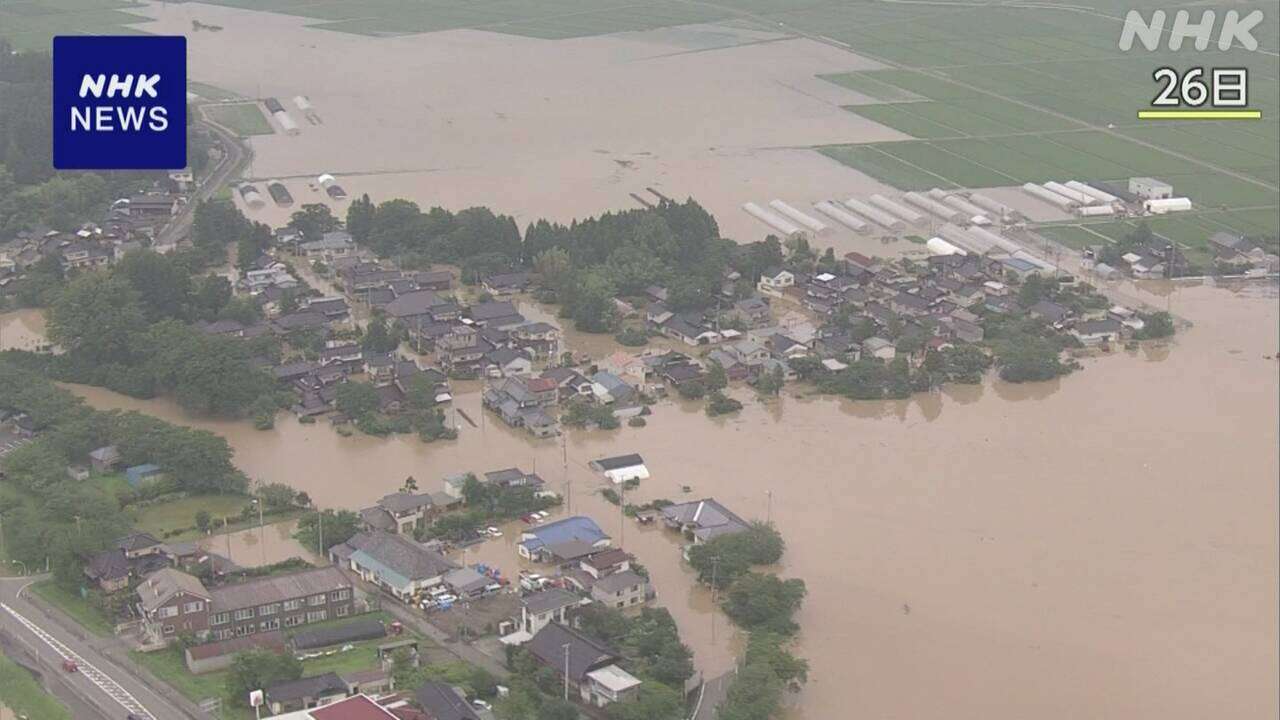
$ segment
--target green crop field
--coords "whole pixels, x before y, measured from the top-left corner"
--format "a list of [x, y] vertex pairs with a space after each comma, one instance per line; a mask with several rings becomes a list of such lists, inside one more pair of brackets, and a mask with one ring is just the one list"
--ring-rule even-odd
[[147, 18], [123, 11], [139, 5], [125, 0], [12, 0], [0, 3], [0, 38], [4, 38], [19, 50], [50, 51], [52, 37], [56, 35], [91, 34], [108, 34], [123, 35], [144, 33], [142, 29], [125, 26], [148, 22]]
[[274, 130], [257, 102], [246, 102], [245, 103], [213, 104], [203, 106], [201, 110], [208, 119], [217, 123], [243, 137], [274, 134]]

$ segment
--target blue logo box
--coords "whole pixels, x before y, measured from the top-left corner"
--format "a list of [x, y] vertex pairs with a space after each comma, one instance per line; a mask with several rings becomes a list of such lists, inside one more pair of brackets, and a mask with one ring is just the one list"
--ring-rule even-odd
[[104, 170], [123, 169], [181, 169], [187, 165], [186, 136], [186, 37], [177, 36], [58, 36], [53, 39], [53, 165], [59, 170], [82, 169]]

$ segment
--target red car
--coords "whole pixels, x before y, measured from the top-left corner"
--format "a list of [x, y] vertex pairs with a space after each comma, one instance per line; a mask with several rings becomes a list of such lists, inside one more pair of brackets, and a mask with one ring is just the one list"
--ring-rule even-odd
[[62, 662], [62, 669], [67, 672], [72, 673], [78, 671], [78, 666], [76, 662], [71, 659], [64, 659]]

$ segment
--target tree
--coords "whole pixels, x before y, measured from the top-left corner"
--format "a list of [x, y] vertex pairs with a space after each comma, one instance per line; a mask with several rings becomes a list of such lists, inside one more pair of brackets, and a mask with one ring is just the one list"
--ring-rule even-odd
[[679, 720], [684, 718], [684, 704], [680, 693], [671, 687], [657, 683], [644, 683], [637, 690], [635, 695], [632, 699], [607, 706], [607, 713], [610, 720]]
[[261, 486], [257, 491], [258, 496], [268, 510], [283, 510], [296, 507], [297, 492], [291, 487], [283, 483], [270, 483]]
[[146, 249], [128, 253], [115, 267], [112, 274], [125, 278], [137, 292], [149, 320], [153, 321], [163, 318], [184, 318], [188, 316], [192, 284], [189, 271], [172, 256], [159, 254]]
[[692, 546], [689, 550], [689, 562], [699, 575], [699, 581], [710, 585], [714, 576], [716, 585], [721, 588], [726, 587], [752, 566], [769, 565], [780, 560], [785, 550], [785, 542], [774, 526], [760, 522], [753, 522], [746, 530], [716, 537], [704, 543]]
[[722, 390], [727, 387], [728, 383], [727, 373], [719, 362], [713, 360], [708, 363], [707, 371], [703, 380], [705, 387], [712, 392], [717, 392]]
[[779, 634], [767, 632], [751, 632], [742, 662], [747, 665], [764, 663], [770, 666], [774, 674], [785, 683], [797, 682], [802, 683], [807, 681], [809, 665], [807, 661], [792, 654], [785, 648], [785, 638]]
[[775, 575], [747, 572], [735, 580], [729, 587], [723, 599], [723, 606], [727, 615], [738, 625], [751, 630], [763, 630], [783, 635], [792, 635], [799, 628], [792, 617], [799, 607], [806, 593], [805, 582], [799, 579], [782, 580]]
[[761, 374], [754, 384], [757, 391], [762, 398], [775, 397], [779, 395], [785, 381], [782, 369], [779, 367]]
[[338, 226], [338, 220], [327, 205], [319, 203], [303, 204], [300, 209], [292, 214], [289, 226], [302, 235], [303, 239], [308, 242], [321, 239], [324, 233], [336, 230]]
[[346, 227], [347, 231], [357, 243], [367, 242], [373, 229], [376, 210], [367, 193], [353, 201], [348, 210], [346, 218]]
[[536, 720], [578, 720], [579, 716], [577, 708], [571, 703], [559, 698], [554, 698], [544, 702], [537, 712]]
[[360, 518], [356, 513], [348, 510], [335, 511], [330, 508], [318, 513], [309, 513], [299, 518], [293, 537], [306, 547], [311, 548], [319, 547], [322, 533], [325, 552], [335, 545], [346, 542], [360, 530]]
[[1171, 336], [1176, 332], [1172, 317], [1168, 312], [1158, 311], [1149, 315], [1142, 316], [1144, 326], [1135, 333], [1134, 337], [1140, 340], [1165, 338]]
[[743, 404], [739, 401], [726, 395], [721, 390], [716, 390], [710, 394], [705, 411], [708, 416], [714, 417], [739, 411], [743, 408]]
[[335, 402], [338, 410], [348, 417], [356, 419], [365, 417], [376, 413], [380, 406], [379, 397], [374, 387], [368, 383], [356, 382], [345, 382], [338, 387], [335, 396]]
[[50, 309], [48, 321], [48, 334], [51, 340], [71, 352], [75, 352], [94, 362], [109, 363], [126, 361], [131, 355], [134, 336], [144, 330], [146, 321], [139, 294], [123, 279], [100, 273], [91, 273], [82, 276], [69, 283]]
[[781, 701], [783, 684], [769, 665], [761, 663], [744, 666], [732, 681], [724, 701], [718, 710], [717, 717], [721, 720], [770, 720], [778, 709]]
[[207, 510], [201, 509], [196, 512], [194, 520], [197, 528], [203, 533], [207, 533], [210, 527], [212, 519], [211, 515]]
[[263, 649], [253, 649], [236, 653], [233, 658], [226, 680], [227, 695], [235, 700], [236, 704], [247, 706], [249, 693], [255, 690], [263, 689], [273, 684], [297, 679], [302, 676], [302, 664], [290, 653], [276, 653]]

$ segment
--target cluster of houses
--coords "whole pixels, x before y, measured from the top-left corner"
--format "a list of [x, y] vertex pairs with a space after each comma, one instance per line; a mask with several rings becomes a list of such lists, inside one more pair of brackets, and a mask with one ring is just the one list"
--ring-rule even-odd
[[13, 238], [0, 245], [0, 290], [20, 278], [34, 265], [49, 257], [56, 258], [64, 271], [100, 268], [117, 262], [132, 250], [148, 248], [163, 254], [173, 251], [178, 246], [172, 241], [161, 241], [159, 230], [179, 212], [186, 202], [185, 195], [165, 192], [139, 194], [118, 200], [112, 206], [102, 223], [85, 223], [73, 232], [61, 232], [43, 226], [18, 232]]

